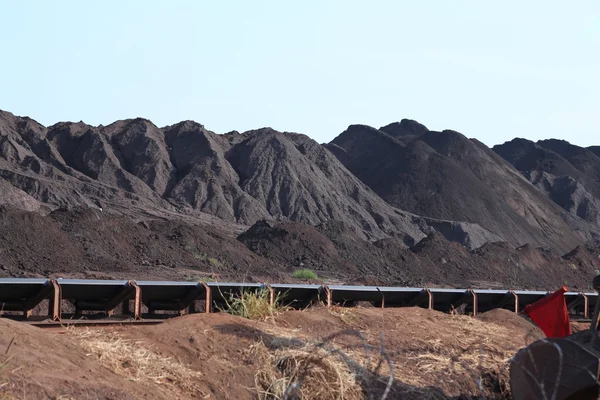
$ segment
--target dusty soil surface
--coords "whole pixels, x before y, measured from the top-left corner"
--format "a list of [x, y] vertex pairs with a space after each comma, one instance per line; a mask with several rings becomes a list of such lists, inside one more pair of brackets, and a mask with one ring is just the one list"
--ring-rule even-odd
[[0, 276], [39, 277], [192, 280], [208, 279], [257, 281], [281, 278], [280, 269], [272, 262], [251, 252], [239, 241], [217, 228], [209, 225], [192, 225], [181, 221], [161, 220], [151, 220], [136, 222], [129, 217], [109, 214], [90, 208], [54, 211], [46, 217], [36, 213], [4, 208], [0, 210]]
[[97, 360], [89, 356], [84, 349], [74, 343], [71, 337], [43, 331], [41, 329], [2, 318], [0, 322], [0, 399], [23, 399], [27, 398], [46, 399], [72, 398], [109, 399], [126, 399], [137, 398], [144, 399], [159, 398], [151, 393], [155, 389], [145, 383], [135, 384], [103, 367]]
[[[259, 322], [223, 314], [196, 314], [172, 319], [154, 327], [71, 328], [62, 334], [47, 332], [15, 322], [0, 319], [0, 390], [8, 398], [88, 398], [111, 399], [132, 398], [162, 399], [166, 398], [255, 399], [269, 387], [272, 392], [284, 389], [295, 379], [289, 372], [291, 367], [302, 381], [299, 388], [307, 399], [338, 398], [341, 392], [349, 399], [379, 398], [387, 386], [390, 391], [388, 398], [419, 399], [474, 398], [507, 398], [507, 362], [514, 353], [529, 342], [536, 327], [513, 313], [489, 314], [480, 318], [444, 314], [419, 308], [407, 308], [378, 310], [362, 308], [322, 309], [284, 312], [271, 319]], [[482, 389], [475, 383], [479, 377], [482, 381]], [[332, 377], [325, 381], [318, 381], [323, 377]]]
[[562, 257], [550, 251], [527, 246], [515, 249], [505, 243], [486, 244], [473, 252], [435, 232], [410, 248], [397, 239], [384, 239], [373, 242], [363, 239], [350, 227], [340, 222], [329, 222], [313, 226], [296, 222], [281, 223], [261, 221], [237, 237], [215, 225], [193, 224], [178, 220], [144, 218], [138, 220], [87, 207], [53, 211], [44, 216], [37, 212], [24, 211], [5, 206], [0, 208], [0, 277], [53, 277], [110, 279], [207, 280], [261, 282], [301, 282], [293, 277], [293, 271], [303, 268], [313, 269], [319, 277], [317, 282], [377, 285], [465, 287], [488, 288], [541, 289], [548, 290], [565, 285], [574, 290], [588, 290], [592, 278], [600, 267], [600, 257], [583, 246]]
[[600, 268], [600, 259], [587, 248], [581, 246], [562, 257], [552, 251], [527, 245], [516, 249], [506, 243], [489, 243], [471, 251], [457, 243], [449, 241], [440, 233], [433, 233], [410, 248], [395, 239], [386, 239], [370, 242], [357, 237], [348, 226], [338, 222], [323, 223], [315, 227], [293, 222], [280, 223], [261, 221], [238, 237], [250, 250], [281, 265], [287, 265], [288, 269], [309, 268], [328, 279], [372, 285], [424, 286], [496, 288], [519, 288], [547, 290], [565, 285], [572, 289], [588, 290], [592, 278]]

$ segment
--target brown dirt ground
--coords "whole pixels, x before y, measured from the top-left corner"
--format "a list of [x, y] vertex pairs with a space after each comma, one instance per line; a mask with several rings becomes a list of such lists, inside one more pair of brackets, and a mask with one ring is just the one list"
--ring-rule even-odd
[[[516, 351], [531, 341], [532, 324], [513, 313], [491, 313], [481, 318], [444, 314], [419, 308], [380, 309], [356, 308], [315, 308], [303, 311], [287, 311], [270, 320], [259, 322], [223, 314], [195, 314], [172, 319], [154, 327], [126, 326], [98, 329], [72, 328], [62, 335], [45, 331], [15, 322], [0, 319], [0, 365], [8, 365], [0, 370], [0, 393], [6, 398], [161, 398], [254, 399], [257, 394], [255, 379], [258, 371], [273, 371], [278, 374], [277, 359], [285, 354], [334, 360], [353, 380], [359, 394], [349, 398], [380, 398], [389, 376], [389, 364], [385, 360], [377, 370], [379, 360], [388, 356], [393, 366], [394, 378], [388, 398], [425, 399], [475, 399], [482, 394], [487, 398], [507, 399], [507, 362]], [[132, 359], [111, 359], [111, 355], [135, 354], [147, 364], [168, 362], [159, 376], [150, 377], [150, 372], [131, 381], [128, 372], [138, 367]], [[483, 394], [475, 382], [482, 378]], [[325, 391], [321, 398], [332, 396]], [[111, 351], [107, 343], [115, 344]], [[13, 336], [16, 340], [8, 349]]]
[[135, 384], [106, 369], [92, 357], [88, 356], [82, 348], [75, 346], [71, 338], [42, 330], [38, 328], [2, 318], [0, 322], [0, 399], [86, 399], [125, 399], [136, 398], [143, 399], [160, 398], [153, 394], [150, 387], [145, 383]]

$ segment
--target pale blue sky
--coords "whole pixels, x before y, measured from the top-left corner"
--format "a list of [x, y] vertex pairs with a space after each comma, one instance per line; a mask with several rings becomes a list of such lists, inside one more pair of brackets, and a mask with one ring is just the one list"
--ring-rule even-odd
[[432, 129], [452, 128], [492, 146], [518, 136], [534, 140], [551, 137], [563, 138], [580, 145], [600, 144], [600, 1], [389, 1], [197, 1], [18, 1], [0, 0], [0, 109], [31, 117], [47, 125], [66, 120], [105, 124], [121, 118], [145, 117], [162, 126], [186, 119], [196, 120], [215, 132], [239, 131], [266, 126], [304, 133], [321, 142], [329, 141], [351, 124], [362, 123], [377, 127], [404, 118], [416, 119]]

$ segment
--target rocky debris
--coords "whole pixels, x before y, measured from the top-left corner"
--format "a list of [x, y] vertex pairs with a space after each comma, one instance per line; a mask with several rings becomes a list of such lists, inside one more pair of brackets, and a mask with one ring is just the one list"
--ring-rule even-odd
[[573, 215], [583, 220], [594, 224], [600, 227], [600, 199], [588, 192], [584, 186], [573, 177], [566, 175], [557, 176], [537, 170], [525, 175], [538, 189], [544, 193], [557, 204]]

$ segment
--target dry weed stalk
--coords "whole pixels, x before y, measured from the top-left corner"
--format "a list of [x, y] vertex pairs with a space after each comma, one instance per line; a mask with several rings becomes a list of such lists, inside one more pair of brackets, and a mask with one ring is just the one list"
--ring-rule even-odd
[[5, 390], [11, 385], [11, 380], [9, 375], [19, 369], [19, 367], [12, 371], [8, 371], [8, 368], [11, 362], [13, 357], [10, 353], [11, 349], [16, 337], [13, 337], [9, 343], [4, 353], [5, 354], [0, 354], [0, 399], [13, 399], [12, 395]]

